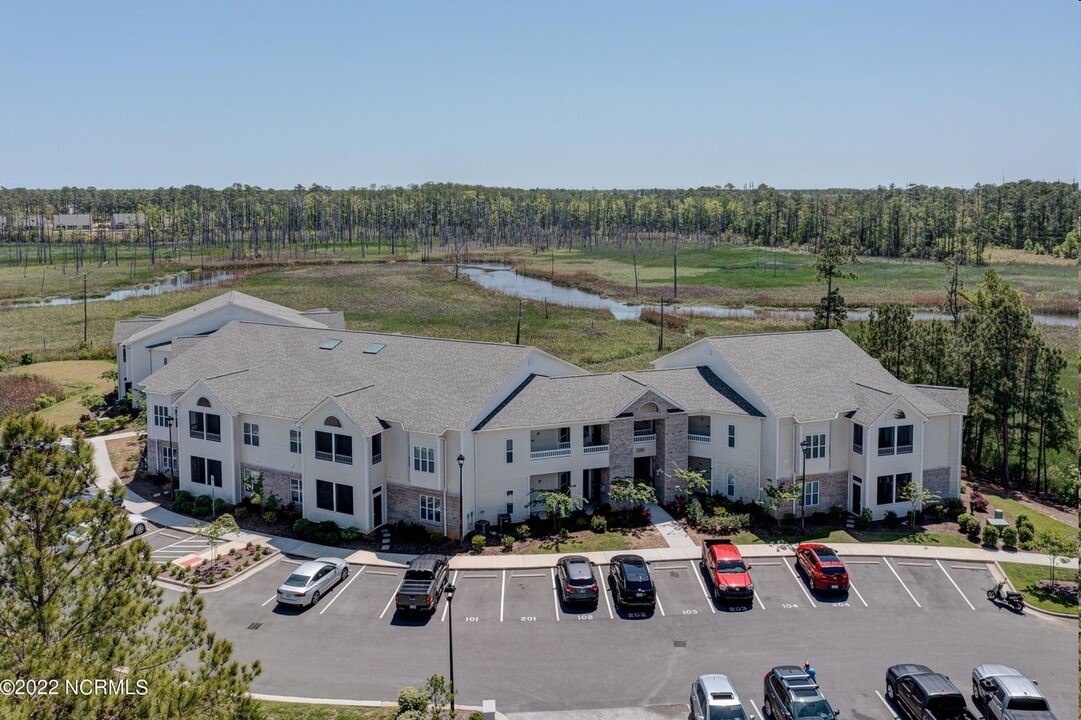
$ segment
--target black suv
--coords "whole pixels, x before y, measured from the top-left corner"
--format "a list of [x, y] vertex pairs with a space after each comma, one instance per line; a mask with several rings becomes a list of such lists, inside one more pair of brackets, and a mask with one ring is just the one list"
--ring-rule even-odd
[[615, 600], [618, 607], [641, 607], [651, 610], [655, 607], [656, 599], [656, 590], [650, 576], [646, 562], [642, 557], [635, 555], [617, 555], [611, 559], [611, 566], [609, 580], [615, 596]]
[[763, 713], [769, 720], [834, 720], [839, 713], [831, 707], [812, 678], [799, 666], [777, 666], [764, 676], [764, 698]]

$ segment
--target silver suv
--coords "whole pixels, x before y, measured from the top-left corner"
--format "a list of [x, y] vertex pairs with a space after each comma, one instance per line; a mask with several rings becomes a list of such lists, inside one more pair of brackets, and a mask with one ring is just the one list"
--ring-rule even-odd
[[771, 720], [835, 720], [839, 713], [831, 707], [814, 680], [800, 666], [777, 666], [764, 676], [764, 715]]
[[689, 703], [693, 720], [754, 720], [754, 716], [747, 715], [735, 690], [727, 676], [719, 674], [701, 675], [692, 686]]

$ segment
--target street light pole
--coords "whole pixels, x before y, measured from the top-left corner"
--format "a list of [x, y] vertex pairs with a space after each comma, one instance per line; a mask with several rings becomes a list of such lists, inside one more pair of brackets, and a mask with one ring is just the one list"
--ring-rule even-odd
[[453, 615], [452, 602], [456, 589], [455, 585], [451, 584], [446, 586], [445, 591], [448, 604], [448, 613], [449, 657], [450, 707], [450, 714], [451, 718], [455, 718], [455, 692], [453, 656]]
[[457, 460], [459, 471], [459, 519], [460, 543], [464, 543], [465, 532], [464, 531], [464, 515], [463, 468], [465, 460], [463, 453], [458, 455]]
[[805, 534], [806, 486], [806, 463], [809, 447], [808, 439], [803, 439], [800, 443], [802, 454], [802, 482], [801, 505], [801, 535]]

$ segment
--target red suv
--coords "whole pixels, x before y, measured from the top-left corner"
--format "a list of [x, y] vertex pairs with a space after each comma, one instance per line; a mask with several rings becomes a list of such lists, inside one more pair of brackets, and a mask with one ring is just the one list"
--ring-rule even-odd
[[737, 547], [727, 539], [704, 540], [701, 566], [706, 573], [712, 586], [713, 595], [717, 602], [736, 601], [752, 603], [754, 595], [754, 587], [749, 574], [750, 567], [745, 564]]
[[834, 550], [826, 545], [815, 543], [805, 543], [798, 546], [796, 552], [797, 561], [805, 574], [812, 589], [845, 592], [849, 589], [849, 576], [843, 563]]

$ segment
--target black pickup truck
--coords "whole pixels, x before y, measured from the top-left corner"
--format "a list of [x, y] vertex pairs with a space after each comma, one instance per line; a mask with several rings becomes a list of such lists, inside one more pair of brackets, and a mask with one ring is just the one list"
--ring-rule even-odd
[[419, 556], [410, 562], [396, 596], [396, 607], [400, 613], [424, 613], [433, 612], [448, 581], [448, 559], [443, 555], [428, 554]]
[[886, 681], [886, 696], [911, 720], [975, 720], [974, 716], [968, 709], [964, 695], [953, 684], [946, 676], [934, 672], [925, 666], [914, 664], [893, 665], [887, 670]]

